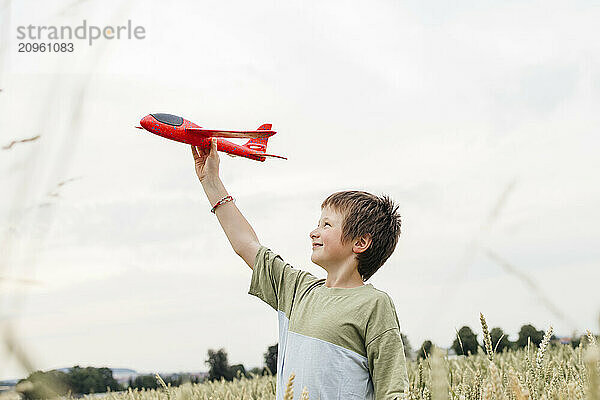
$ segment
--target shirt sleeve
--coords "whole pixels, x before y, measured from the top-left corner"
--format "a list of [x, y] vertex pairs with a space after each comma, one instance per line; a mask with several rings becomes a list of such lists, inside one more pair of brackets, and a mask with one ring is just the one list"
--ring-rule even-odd
[[293, 268], [290, 264], [286, 263], [281, 257], [273, 252], [265, 246], [261, 246], [256, 256], [249, 290], [249, 294], [256, 296], [268, 304], [274, 309], [284, 311], [289, 318], [291, 312], [291, 308], [298, 293], [308, 284], [319, 279], [308, 272]]
[[404, 349], [399, 329], [397, 328], [391, 328], [377, 336], [367, 345], [368, 363], [375, 394], [375, 400], [387, 400], [404, 399], [404, 391], [408, 392], [408, 377]]

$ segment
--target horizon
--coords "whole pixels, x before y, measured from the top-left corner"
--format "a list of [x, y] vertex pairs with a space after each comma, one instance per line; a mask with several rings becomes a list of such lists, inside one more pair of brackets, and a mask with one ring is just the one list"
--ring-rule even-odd
[[[168, 375], [187, 373], [208, 373], [208, 368], [206, 371], [200, 370], [160, 371], [156, 370], [140, 371], [133, 368], [114, 367], [103, 365], [86, 365], [76, 364], [71, 367], [62, 367], [43, 370], [45, 372], [52, 370], [72, 369], [75, 365], [84, 368], [88, 367], [99, 368], [110, 368], [114, 373], [114, 370], [126, 370], [135, 372], [138, 375], [152, 375], [156, 373]], [[242, 364], [247, 371], [248, 371], [254, 368], [263, 368], [266, 366], [264, 365], [247, 367], [244, 363], [238, 363], [232, 362], [228, 359], [229, 365]], [[564, 339], [573, 339], [573, 336], [562, 336], [554, 332], [553, 335], [557, 340]], [[447, 347], [438, 345], [433, 341], [433, 345], [447, 351], [452, 351], [452, 345]], [[515, 335], [511, 334], [506, 336], [510, 342], [515, 342], [519, 335]], [[410, 343], [413, 357], [418, 351], [419, 347], [415, 347], [408, 337]], [[25, 377], [2, 379], [0, 381], [13, 381], [27, 378], [27, 376], [23, 376]], [[478, 343], [482, 349], [484, 344], [478, 340]], [[480, 335], [476, 330], [472, 331], [478, 336]], [[513, 336], [518, 336], [513, 340], [509, 339]], [[591, 332], [598, 337], [598, 333]], [[585, 336], [585, 331], [580, 337]], [[490, 330], [496, 328], [494, 325]]]

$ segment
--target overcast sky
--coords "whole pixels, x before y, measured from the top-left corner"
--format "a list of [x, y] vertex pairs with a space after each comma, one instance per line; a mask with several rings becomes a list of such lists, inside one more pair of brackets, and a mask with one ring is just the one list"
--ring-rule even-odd
[[[6, 339], [12, 333], [37, 369], [84, 366], [132, 368], [142, 372], [206, 371], [207, 349], [226, 348], [231, 364], [242, 363], [248, 368], [263, 365], [263, 353], [278, 340], [276, 312], [248, 292], [252, 270], [231, 250], [196, 177], [190, 147], [133, 128], [146, 113], [170, 112], [209, 128], [253, 129], [269, 121], [279, 133], [269, 140], [269, 152], [290, 157], [259, 162], [221, 155], [221, 178], [263, 243], [293, 265], [324, 279], [326, 272], [310, 262], [309, 232], [316, 226], [322, 200], [333, 191], [355, 189], [388, 194], [400, 204], [403, 231], [395, 253], [368, 282], [392, 296], [402, 329], [416, 349], [426, 338], [449, 347], [454, 331], [467, 323], [480, 335], [479, 312], [484, 312], [490, 327], [500, 326], [514, 339], [520, 326], [530, 322], [544, 331], [551, 324], [559, 337], [589, 329], [598, 331], [600, 260], [599, 162], [600, 44], [597, 39], [598, 2], [414, 2], [272, 2], [10, 1], [1, 2], [0, 145], [41, 134], [40, 139], [0, 150], [1, 207], [0, 232], [0, 318]], [[80, 26], [83, 20], [100, 27], [131, 24], [145, 27], [145, 39], [74, 40], [74, 53], [18, 53], [17, 26]], [[0, 379], [25, 377], [28, 372], [0, 345]]]

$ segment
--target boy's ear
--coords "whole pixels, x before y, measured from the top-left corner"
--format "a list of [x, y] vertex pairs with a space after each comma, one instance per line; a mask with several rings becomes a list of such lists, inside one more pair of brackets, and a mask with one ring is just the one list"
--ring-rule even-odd
[[362, 236], [355, 240], [353, 247], [353, 252], [356, 253], [361, 253], [367, 250], [371, 244], [372, 242], [372, 237], [370, 234], [366, 234]]

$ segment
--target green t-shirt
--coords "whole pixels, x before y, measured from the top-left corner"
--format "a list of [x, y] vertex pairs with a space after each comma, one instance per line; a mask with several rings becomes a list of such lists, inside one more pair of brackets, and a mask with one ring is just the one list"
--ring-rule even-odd
[[305, 385], [312, 400], [390, 400], [402, 398], [402, 393], [408, 390], [408, 376], [398, 320], [393, 302], [387, 294], [368, 284], [353, 288], [329, 288], [323, 285], [327, 279], [319, 279], [308, 272], [296, 269], [266, 247], [261, 246], [256, 256], [249, 292], [267, 303], [278, 312], [279, 332], [276, 399], [282, 400], [290, 374], [294, 373], [294, 399], [298, 399]]

